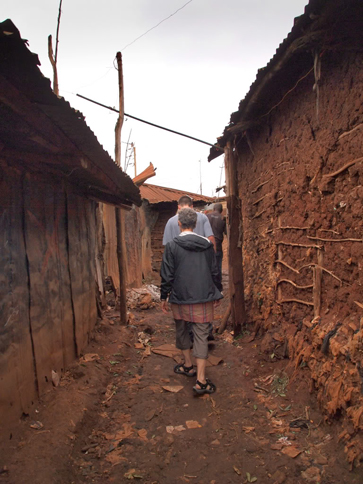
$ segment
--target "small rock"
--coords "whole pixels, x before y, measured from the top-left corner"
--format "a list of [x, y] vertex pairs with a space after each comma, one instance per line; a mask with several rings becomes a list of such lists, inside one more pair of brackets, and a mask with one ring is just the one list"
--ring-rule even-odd
[[314, 459], [314, 463], [319, 465], [323, 465], [323, 466], [328, 464], [328, 459], [324, 456], [320, 454], [318, 454]]
[[217, 439], [213, 441], [212, 440], [211, 445], [216, 446], [220, 445], [220, 441]]
[[282, 471], [278, 470], [272, 475], [273, 483], [274, 484], [283, 484], [285, 481], [286, 480], [286, 476]]
[[247, 442], [245, 445], [245, 446], [244, 450], [249, 453], [253, 453], [258, 451], [259, 449], [259, 448], [255, 443], [251, 442]]
[[319, 468], [315, 467], [311, 467], [305, 470], [306, 471], [301, 472], [301, 476], [308, 482], [315, 483], [320, 482], [320, 472]]
[[175, 440], [173, 436], [169, 434], [167, 435], [166, 435], [164, 439], [164, 443], [169, 446], [173, 445], [173, 444]]

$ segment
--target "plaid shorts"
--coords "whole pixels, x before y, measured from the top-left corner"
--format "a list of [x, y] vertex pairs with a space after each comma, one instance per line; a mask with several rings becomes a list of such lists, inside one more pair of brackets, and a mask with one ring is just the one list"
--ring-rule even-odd
[[208, 323], [213, 321], [214, 315], [214, 303], [212, 300], [211, 302], [194, 304], [179, 305], [177, 304], [171, 304], [171, 309], [175, 320], [182, 320], [193, 323]]

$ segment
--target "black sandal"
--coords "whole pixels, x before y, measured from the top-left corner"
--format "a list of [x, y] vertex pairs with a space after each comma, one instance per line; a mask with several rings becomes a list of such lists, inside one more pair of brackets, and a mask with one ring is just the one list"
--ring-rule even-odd
[[189, 367], [186, 367], [184, 363], [183, 363], [176, 365], [174, 368], [174, 372], [178, 374], [182, 374], [188, 377], [194, 377], [196, 376], [196, 372], [193, 368], [193, 365]]
[[193, 386], [193, 390], [196, 394], [201, 395], [206, 394], [204, 393], [210, 394], [214, 393], [216, 390], [216, 386], [208, 379], [206, 379], [206, 383], [204, 384], [203, 384], [197, 380], [196, 384], [199, 385], [200, 389], [195, 386]]

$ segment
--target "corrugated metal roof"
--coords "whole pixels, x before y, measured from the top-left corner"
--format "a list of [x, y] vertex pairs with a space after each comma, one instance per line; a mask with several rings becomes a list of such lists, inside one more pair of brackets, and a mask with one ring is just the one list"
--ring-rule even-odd
[[[306, 6], [302, 15], [294, 19], [294, 24], [291, 31], [279, 46], [266, 67], [259, 69], [256, 77], [244, 99], [240, 102], [238, 110], [231, 114], [230, 124], [225, 128], [222, 136], [218, 138], [218, 145], [224, 148], [228, 140], [236, 134], [242, 132], [255, 125], [263, 118], [271, 107], [270, 102], [274, 91], [278, 91], [280, 85], [294, 87], [296, 80], [300, 78], [307, 65], [312, 68], [314, 60], [311, 52], [316, 49], [322, 50], [340, 48], [345, 45], [347, 41], [354, 42], [359, 51], [362, 41], [362, 29], [351, 30], [350, 26], [354, 24], [354, 19], [363, 19], [363, 2], [359, 0], [310, 0]], [[208, 158], [209, 162], [220, 155], [220, 151], [212, 147]]]
[[[42, 156], [44, 160], [44, 172], [51, 168], [46, 162], [46, 156], [58, 156], [58, 162], [52, 165], [53, 171], [58, 170], [61, 175], [66, 174], [68, 181], [77, 185], [86, 193], [102, 201], [118, 204], [142, 204], [139, 190], [128, 175], [122, 171], [100, 144], [95, 135], [87, 125], [82, 114], [70, 106], [68, 102], [54, 94], [51, 88], [49, 79], [45, 78], [38, 68], [39, 62], [38, 57], [29, 51], [12, 21], [6, 20], [0, 24], [0, 80], [3, 86], [1, 107], [4, 119], [0, 124], [0, 141], [8, 148], [20, 152]], [[92, 163], [82, 161], [82, 155]], [[22, 110], [21, 104], [28, 107], [26, 111]], [[55, 138], [51, 136], [52, 132], [56, 134]], [[49, 122], [49, 130], [45, 128]]]
[[214, 198], [202, 195], [171, 188], [163, 187], [144, 183], [140, 188], [141, 198], [148, 200], [150, 204], [155, 204], [165, 202], [177, 202], [181, 196], [186, 195], [190, 196], [193, 200], [194, 203], [203, 202], [210, 203], [214, 202]]

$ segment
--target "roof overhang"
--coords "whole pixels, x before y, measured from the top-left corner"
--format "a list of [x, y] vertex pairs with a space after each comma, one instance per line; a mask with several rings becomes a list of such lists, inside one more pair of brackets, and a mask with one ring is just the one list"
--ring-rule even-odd
[[12, 22], [8, 20], [0, 24], [0, 158], [9, 163], [19, 162], [25, 169], [42, 171], [63, 177], [76, 186], [87, 196], [103, 202], [121, 206], [141, 205], [140, 191], [128, 175], [122, 171], [100, 144], [94, 134], [87, 125], [82, 114], [72, 108], [64, 99], [55, 95], [50, 86], [50, 81], [43, 76], [38, 67], [39, 63], [37, 56], [31, 53]]

